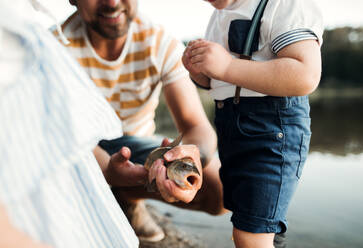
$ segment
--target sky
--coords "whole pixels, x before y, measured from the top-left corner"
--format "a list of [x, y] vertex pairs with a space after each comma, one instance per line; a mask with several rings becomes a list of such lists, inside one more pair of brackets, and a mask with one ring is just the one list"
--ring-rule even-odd
[[[199, 37], [203, 37], [210, 16], [213, 10], [209, 3], [201, 0], [139, 0], [139, 11], [151, 18], [157, 23], [162, 24], [168, 32], [177, 38], [184, 40]], [[324, 16], [325, 28], [331, 28], [345, 26], [363, 26], [363, 0], [315, 0], [321, 9]], [[68, 0], [39, 0], [54, 13], [58, 20], [63, 20], [75, 10], [69, 5]], [[43, 18], [46, 25], [53, 22], [46, 18]]]

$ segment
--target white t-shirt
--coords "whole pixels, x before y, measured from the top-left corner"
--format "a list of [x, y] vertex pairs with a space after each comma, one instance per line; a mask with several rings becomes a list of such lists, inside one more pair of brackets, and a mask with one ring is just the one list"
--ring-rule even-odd
[[[322, 14], [313, 0], [270, 0], [267, 4], [261, 20], [259, 34], [258, 43], [255, 44], [257, 49], [252, 53], [252, 59], [256, 61], [264, 61], [276, 58], [276, 54], [283, 48], [295, 42], [304, 40], [313, 39], [318, 40], [319, 44], [322, 45], [322, 36], [324, 28]], [[228, 41], [231, 22], [235, 20], [241, 20], [241, 22], [247, 22], [251, 20], [260, 1], [256, 0], [238, 0], [226, 8], [221, 10], [215, 10], [211, 17], [206, 33], [206, 39], [217, 43], [221, 45], [231, 53], [233, 57], [238, 58], [240, 54], [231, 51]], [[218, 80], [212, 79], [210, 93], [213, 98], [217, 100], [222, 100], [234, 96], [236, 87], [235, 85]], [[242, 88], [241, 92], [241, 96], [265, 96], [265, 95], [254, 91]], [[243, 34], [237, 34], [246, 39], [248, 28], [242, 28]]]

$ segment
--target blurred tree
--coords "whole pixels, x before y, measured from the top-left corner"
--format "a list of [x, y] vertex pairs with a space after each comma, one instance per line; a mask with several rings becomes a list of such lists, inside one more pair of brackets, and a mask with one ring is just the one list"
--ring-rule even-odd
[[363, 87], [363, 78], [362, 74], [363, 64], [363, 28], [357, 28], [346, 27], [342, 28], [338, 28], [324, 31], [324, 42], [322, 48], [323, 71], [322, 74], [321, 87], [357, 87]]

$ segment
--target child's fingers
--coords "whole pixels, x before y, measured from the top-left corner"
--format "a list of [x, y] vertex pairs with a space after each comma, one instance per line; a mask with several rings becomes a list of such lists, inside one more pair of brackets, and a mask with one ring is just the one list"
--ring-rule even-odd
[[196, 72], [201, 73], [203, 73], [203, 63], [201, 62], [197, 62], [199, 63], [195, 63], [191, 65], [192, 69]]
[[191, 46], [197, 43], [206, 42], [208, 42], [204, 39], [195, 39], [197, 40], [193, 40], [188, 42], [188, 46]]
[[191, 48], [189, 49], [193, 49], [192, 50], [200, 47], [204, 47], [209, 45], [211, 43], [205, 40], [197, 40], [197, 41], [192, 44], [193, 45], [187, 46]]
[[203, 39], [195, 39], [197, 40], [192, 40], [188, 42], [188, 47], [189, 47], [196, 43], [201, 41]]
[[202, 55], [197, 55], [193, 56], [190, 60], [190, 61], [193, 66], [197, 63], [202, 63], [203, 61], [204, 56]]
[[194, 39], [193, 41], [189, 41], [187, 45], [187, 48], [192, 46], [195, 42]]
[[200, 55], [206, 53], [207, 47], [197, 47], [199, 48], [195, 48], [190, 51], [190, 58], [192, 58], [197, 55]]
[[184, 53], [183, 54], [182, 59], [185, 63], [186, 62], [190, 59], [190, 49], [185, 49]]
[[184, 51], [182, 58], [183, 63], [186, 64], [189, 62], [191, 53], [191, 49], [190, 48], [186, 48]]

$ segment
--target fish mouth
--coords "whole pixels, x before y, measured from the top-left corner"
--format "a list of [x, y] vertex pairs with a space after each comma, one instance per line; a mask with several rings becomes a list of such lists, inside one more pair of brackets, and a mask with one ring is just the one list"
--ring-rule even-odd
[[175, 175], [170, 175], [173, 174], [169, 172], [168, 174], [168, 178], [173, 180], [178, 186], [184, 189], [191, 189], [198, 183], [199, 177], [196, 175]]
[[196, 187], [197, 187], [200, 177], [200, 176], [195, 174], [191, 175], [180, 175], [182, 174], [176, 175], [172, 173], [174, 172], [170, 172], [170, 170], [167, 171], [168, 178], [175, 182], [177, 185], [183, 189], [192, 189]]
[[183, 158], [185, 159], [176, 160], [170, 163], [167, 167], [167, 174], [168, 178], [172, 180], [180, 187], [185, 189], [189, 189], [196, 188], [200, 187], [201, 176], [196, 166], [191, 158]]
[[190, 175], [186, 177], [185, 176], [184, 185], [185, 185], [187, 186], [185, 187], [190, 189], [194, 187], [194, 185], [196, 185], [199, 179], [199, 177], [195, 175]]
[[187, 177], [186, 176], [187, 183], [188, 181], [190, 185], [194, 185], [194, 184], [198, 179], [195, 175], [191, 175]]

